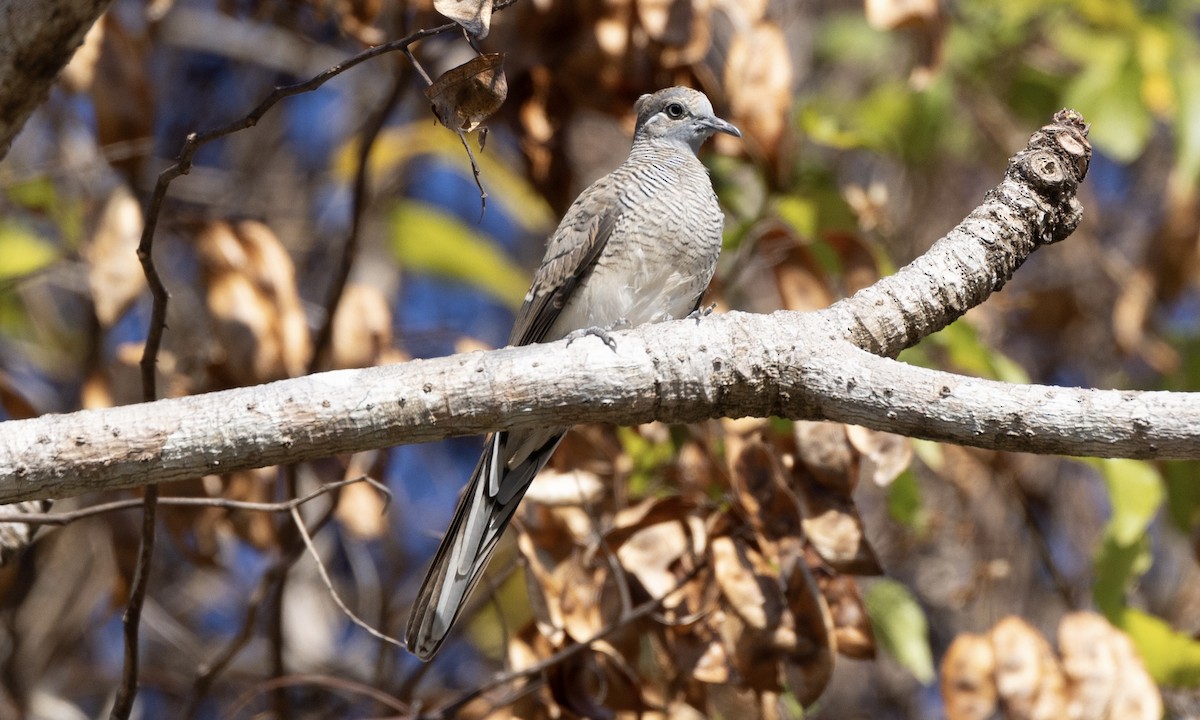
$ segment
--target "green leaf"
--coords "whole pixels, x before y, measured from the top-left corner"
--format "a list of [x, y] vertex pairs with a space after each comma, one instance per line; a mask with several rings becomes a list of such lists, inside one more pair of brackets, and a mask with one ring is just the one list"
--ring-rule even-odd
[[1105, 459], [1092, 461], [1100, 470], [1109, 492], [1112, 514], [1106, 529], [1106, 535], [1111, 536], [1119, 545], [1130, 545], [1140, 540], [1146, 531], [1163, 502], [1164, 494], [1163, 481], [1157, 470], [1147, 462], [1127, 459]]
[[1186, 635], [1176, 631], [1161, 619], [1134, 609], [1126, 609], [1114, 623], [1129, 635], [1152, 678], [1159, 684], [1174, 687], [1194, 688], [1200, 686], [1200, 643]]
[[1105, 528], [1103, 541], [1095, 561], [1096, 580], [1093, 586], [1093, 596], [1098, 608], [1114, 623], [1125, 607], [1125, 593], [1132, 582], [1149, 568], [1151, 557], [1146, 532], [1163, 502], [1165, 492], [1162, 480], [1154, 467], [1142, 461], [1122, 459], [1088, 460], [1100, 471], [1108, 490], [1112, 514]]
[[1195, 526], [1200, 524], [1200, 483], [1195, 482], [1200, 475], [1200, 461], [1168, 461], [1163, 463], [1163, 468], [1167, 494], [1167, 511], [1172, 522], [1180, 531], [1187, 533]]
[[455, 218], [441, 213], [429, 206], [415, 201], [402, 201], [390, 212], [391, 246], [397, 260], [408, 270], [460, 280], [482, 290], [515, 309], [519, 307], [529, 282], [527, 275], [492, 241]]
[[633, 427], [617, 427], [617, 433], [623, 450], [629, 457], [632, 464], [627, 481], [627, 490], [632, 497], [642, 497], [651, 494], [661, 482], [660, 468], [672, 462], [678, 451], [672, 442], [656, 442], [644, 436]]
[[929, 646], [927, 620], [921, 607], [902, 584], [888, 579], [880, 579], [872, 583], [866, 592], [864, 603], [876, 637], [880, 643], [881, 647], [923, 684], [930, 684], [935, 676], [932, 654]]
[[1142, 99], [1142, 72], [1136, 61], [1133, 37], [1093, 32], [1065, 33], [1064, 50], [1084, 62], [1084, 68], [1067, 87], [1064, 96], [1064, 104], [1081, 112], [1092, 123], [1088, 140], [1120, 162], [1132, 162], [1142, 153], [1152, 128], [1152, 118]]
[[928, 520], [928, 514], [923, 507], [921, 489], [915, 474], [910, 468], [902, 472], [892, 483], [888, 488], [887, 505], [888, 511], [893, 520], [919, 534], [923, 534]]
[[[470, 162], [458, 136], [439, 125], [429, 122], [416, 122], [382, 131], [377, 138], [369, 158], [368, 169], [375, 176], [401, 172], [404, 166], [418, 156], [435, 156], [454, 165], [469, 178], [473, 172]], [[520, 172], [514, 171], [494, 152], [474, 151], [485, 189], [489, 192], [489, 205], [496, 203], [507, 208], [512, 219], [530, 232], [543, 232], [553, 228], [556, 220], [550, 207]], [[353, 177], [357, 167], [359, 149], [357, 138], [339, 148], [334, 166], [335, 176], [347, 181]]]
[[1119, 544], [1111, 537], [1106, 535], [1096, 556], [1094, 569], [1095, 577], [1092, 588], [1093, 599], [1098, 609], [1111, 621], [1115, 623], [1120, 615], [1126, 608], [1126, 591], [1134, 579], [1147, 567], [1150, 558], [1148, 543], [1144, 541], [1126, 545]]
[[1175, 89], [1177, 100], [1174, 129], [1177, 138], [1176, 147], [1176, 170], [1171, 179], [1174, 192], [1181, 193], [1193, 192], [1195, 185], [1200, 178], [1200, 58], [1188, 57], [1181, 65], [1181, 71], [1174, 75]]
[[[1019, 384], [1029, 384], [1029, 377], [1023, 368], [1002, 353], [988, 346], [980, 339], [976, 330], [968, 321], [960, 320], [929, 336], [925, 341], [945, 351], [950, 364], [962, 372], [973, 376]], [[929, 366], [927, 360], [910, 348], [899, 356], [902, 361]]]
[[0, 281], [22, 277], [42, 269], [57, 259], [59, 254], [54, 246], [36, 234], [30, 228], [18, 222], [6, 220], [0, 222]]

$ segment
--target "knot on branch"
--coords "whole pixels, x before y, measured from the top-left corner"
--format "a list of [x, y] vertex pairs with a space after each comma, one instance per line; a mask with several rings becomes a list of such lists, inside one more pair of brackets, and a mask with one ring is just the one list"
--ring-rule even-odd
[[1058, 242], [1072, 233], [1082, 218], [1082, 207], [1076, 196], [1077, 188], [1085, 177], [1090, 163], [1091, 146], [1087, 138], [1089, 126], [1078, 112], [1067, 108], [1056, 113], [1051, 123], [1041, 128], [1031, 136], [1028, 146], [1011, 159], [1007, 175], [1030, 188], [1054, 208], [1038, 238], [1044, 244]]

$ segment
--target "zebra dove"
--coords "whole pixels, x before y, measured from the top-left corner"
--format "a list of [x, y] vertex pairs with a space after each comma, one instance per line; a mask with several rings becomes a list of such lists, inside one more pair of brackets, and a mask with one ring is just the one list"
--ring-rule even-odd
[[[549, 241], [546, 253], [516, 319], [509, 341], [512, 346], [554, 341], [582, 333], [597, 335], [612, 346], [607, 330], [685, 317], [695, 311], [713, 274], [722, 243], [723, 216], [705, 169], [696, 157], [701, 144], [718, 131], [740, 137], [739, 129], [716, 116], [706, 95], [688, 88], [674, 87], [640, 97], [635, 106], [637, 117], [631, 153], [622, 165], [587, 188], [570, 207]], [[406, 634], [408, 650], [428, 661], [441, 646], [533, 478], [547, 462], [568, 428], [552, 427], [492, 434], [413, 605]]]

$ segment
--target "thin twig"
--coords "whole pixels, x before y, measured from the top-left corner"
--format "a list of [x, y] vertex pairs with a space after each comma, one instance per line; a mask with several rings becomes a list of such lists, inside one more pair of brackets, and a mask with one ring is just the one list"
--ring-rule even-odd
[[[287, 675], [284, 663], [285, 648], [284, 623], [284, 603], [293, 562], [281, 568], [269, 597], [266, 633], [268, 642], [270, 663], [269, 678], [275, 678]], [[300, 544], [296, 529], [289, 518], [280, 518], [276, 541], [285, 554], [291, 554]], [[292, 498], [297, 496], [297, 465], [293, 463], [277, 468], [282, 475], [285, 497]], [[277, 688], [271, 693], [274, 718], [286, 718], [291, 716], [287, 693], [284, 688]]]
[[1034, 514], [1030, 497], [1020, 485], [1015, 474], [1009, 474], [1008, 485], [1021, 513], [1021, 517], [1031, 539], [1036, 554], [1050, 578], [1058, 595], [1068, 610], [1079, 610], [1079, 604], [1076, 600], [1071, 585], [1056, 562], [1049, 542]]
[[292, 508], [290, 512], [296, 528], [315, 563], [319, 573], [327, 589], [337, 605], [352, 622], [364, 630], [373, 637], [396, 646], [402, 649], [406, 649], [404, 643], [389, 636], [377, 630], [357, 616], [343, 601], [335, 589], [325, 567], [320, 558], [311, 538], [304, 527], [303, 521], [297, 508]]
[[256, 696], [264, 692], [276, 689], [303, 685], [308, 686], [316, 685], [358, 694], [366, 697], [399, 713], [409, 713], [409, 707], [400, 700], [369, 685], [348, 679], [312, 674], [298, 674], [268, 680], [245, 692], [235, 700], [226, 717], [236, 718]]
[[[366, 482], [385, 496], [385, 506], [391, 503], [391, 491], [380, 482], [364, 475], [326, 484], [300, 497], [288, 501], [273, 503], [242, 501], [220, 498], [184, 497], [160, 497], [158, 504], [162, 506], [195, 507], [208, 507], [257, 512], [284, 512], [308, 502], [317, 497], [357, 482]], [[28, 514], [0, 513], [0, 523], [23, 523], [35, 525], [63, 526], [82, 519], [112, 512], [143, 507], [142, 498], [132, 498], [64, 512]]]
[[150, 567], [154, 548], [158, 486], [153, 484], [145, 489], [141, 541], [127, 606], [123, 617], [125, 656], [121, 682], [110, 716], [111, 720], [128, 720], [137, 693], [139, 657], [139, 633], [141, 614], [148, 584]]
[[473, 153], [467, 141], [466, 133], [458, 129], [456, 132], [469, 158], [471, 165], [475, 182], [480, 193], [481, 211], [478, 222], [482, 222], [486, 209], [486, 203], [488, 196], [481, 183], [481, 172]]

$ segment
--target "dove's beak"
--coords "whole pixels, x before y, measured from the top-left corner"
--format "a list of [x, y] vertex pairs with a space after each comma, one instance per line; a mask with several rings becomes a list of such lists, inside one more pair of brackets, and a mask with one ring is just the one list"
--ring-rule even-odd
[[728, 134], [735, 137], [741, 137], [742, 133], [736, 126], [718, 117], [712, 116], [703, 120], [704, 125], [709, 128], [714, 132], [719, 132]]

